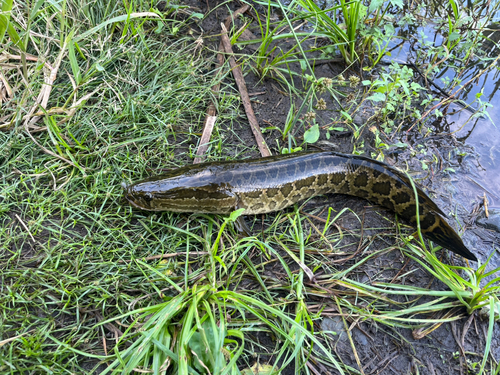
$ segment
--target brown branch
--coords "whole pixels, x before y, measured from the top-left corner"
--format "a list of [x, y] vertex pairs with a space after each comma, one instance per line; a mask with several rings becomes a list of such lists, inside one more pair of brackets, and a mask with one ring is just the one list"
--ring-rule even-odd
[[[55, 82], [60, 65], [64, 56], [67, 45], [67, 40], [66, 40], [56, 60], [53, 68], [50, 68], [50, 74], [46, 77], [41, 89], [38, 97], [30, 113], [34, 113], [34, 112], [38, 107], [39, 104], [43, 109], [46, 109], [54, 82]], [[25, 124], [27, 131], [29, 127], [34, 125], [40, 117], [35, 115], [30, 121], [26, 121]]]
[[215, 112], [215, 107], [212, 102], [209, 106], [207, 112], [208, 112], [205, 121], [205, 123], [201, 139], [200, 140], [200, 145], [196, 153], [196, 156], [192, 164], [197, 164], [203, 161], [204, 155], [208, 148], [211, 136], [217, 117], [209, 114], [211, 112]]
[[15, 216], [26, 231], [30, 236], [33, 242], [33, 246], [34, 244], [35, 246], [36, 242], [33, 236], [27, 226], [20, 217], [16, 214], [15, 215]]
[[237, 16], [246, 12], [250, 7], [249, 5], [245, 5], [243, 6], [231, 14], [225, 19], [224, 24], [227, 30], [227, 27], [228, 29], [231, 22], [232, 20], [234, 24], [234, 18], [235, 20]]
[[[197, 164], [203, 161], [204, 155], [208, 148], [211, 136], [216, 120], [216, 107], [214, 102], [212, 101], [207, 109], [207, 114], [205, 118], [204, 127], [201, 139], [200, 140], [200, 145], [197, 151], [193, 164]], [[224, 47], [222, 39], [219, 46], [219, 51], [217, 55], [217, 63], [216, 68], [217, 72], [217, 76], [221, 73], [221, 69], [224, 63]], [[245, 5], [237, 10], [226, 18], [224, 23], [227, 29], [231, 23], [239, 14], [242, 14], [249, 9], [249, 5]], [[217, 97], [220, 89], [220, 81], [212, 87], [213, 95]]]
[[[70, 120], [72, 116], [76, 113], [76, 111], [83, 102], [87, 100], [99, 90], [97, 89], [79, 99], [75, 104], [68, 108], [54, 107], [44, 111], [40, 111], [28, 114], [23, 116], [22, 120], [26, 121], [34, 117], [47, 115], [62, 114], [67, 114], [62, 120], [58, 122], [58, 126]], [[0, 130], [9, 130], [11, 126], [12, 120], [11, 121], [0, 125]], [[31, 129], [31, 133], [44, 131], [48, 128], [45, 127], [37, 127], [36, 126], [34, 130], [32, 125]]]
[[6, 344], [11, 342], [23, 336], [33, 332], [36, 329], [33, 329], [31, 330], [18, 335], [5, 339], [0, 341], [0, 347], [1, 347]]
[[[208, 107], [203, 131], [202, 136], [200, 140], [200, 145], [197, 151], [196, 155], [197, 155], [193, 162], [195, 164], [200, 163], [203, 159], [205, 153], [208, 148], [212, 132], [217, 118], [216, 116], [216, 107], [214, 102], [212, 101]], [[224, 62], [224, 58], [222, 54], [224, 50], [223, 46], [221, 41], [219, 48], [219, 52], [217, 56], [217, 65], [218, 71], [217, 75], [219, 75]], [[220, 81], [212, 87], [212, 91], [215, 97], [218, 95], [220, 88]]]
[[257, 120], [253, 111], [244, 78], [240, 67], [236, 63], [233, 54], [230, 41], [227, 35], [227, 28], [221, 23], [222, 31], [221, 38], [224, 45], [225, 52], [230, 56], [229, 61], [232, 71], [234, 77], [239, 90], [243, 105], [244, 105], [245, 111], [260, 152], [263, 157], [271, 156], [271, 153], [263, 137]]
[[[36, 101], [29, 113], [29, 117], [35, 112], [39, 105], [44, 109], [46, 109], [49, 99], [53, 84], [56, 78], [59, 67], [64, 56], [67, 45], [67, 38], [57, 58], [53, 68], [50, 70], [50, 74], [46, 78]], [[86, 169], [82, 167], [79, 167], [71, 161], [49, 150], [36, 141], [30, 132], [30, 127], [36, 123], [40, 117], [38, 115], [31, 118], [27, 117], [24, 123], [25, 131], [32, 140], [42, 151], [59, 159], [83, 171]]]
[[[0, 55], [0, 62], [2, 62], [11, 59], [17, 60], [21, 60], [22, 59], [21, 55], [13, 55], [5, 52]], [[28, 54], [24, 53], [27, 61], [38, 62], [39, 58], [33, 55]], [[45, 61], [44, 63], [48, 68], [52, 70], [53, 69], [51, 65], [47, 62]]]

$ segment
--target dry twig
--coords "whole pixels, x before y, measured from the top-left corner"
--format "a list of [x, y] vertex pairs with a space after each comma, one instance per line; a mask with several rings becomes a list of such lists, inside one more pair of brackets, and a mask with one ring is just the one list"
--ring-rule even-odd
[[264, 157], [271, 156], [271, 153], [263, 137], [257, 120], [253, 111], [244, 78], [240, 67], [236, 63], [233, 54], [230, 41], [227, 35], [227, 30], [223, 23], [221, 25], [222, 29], [222, 33], [221, 37], [223, 42], [226, 53], [230, 55], [229, 60], [233, 75], [237, 84], [248, 119], [259, 149], [262, 156]]
[[26, 332], [25, 332], [19, 335], [14, 336], [0, 341], [0, 347], [19, 338], [34, 331], [34, 329], [31, 330]]
[[[201, 162], [205, 153], [208, 148], [212, 132], [217, 118], [216, 116], [216, 110], [215, 103], [212, 103], [208, 106], [202, 136], [200, 140], [200, 145], [196, 153], [196, 157], [193, 162], [193, 164], [197, 164]], [[249, 9], [249, 5], [245, 5], [237, 10], [226, 18], [224, 23], [227, 29], [231, 23], [237, 15], [245, 13]], [[224, 46], [222, 40], [221, 40], [217, 57], [217, 64], [216, 69], [219, 74], [224, 63], [224, 59], [223, 55], [224, 51]], [[218, 95], [220, 88], [220, 83], [218, 82], [211, 88], [214, 96]]]
[[30, 132], [30, 128], [37, 122], [40, 116], [35, 116], [30, 119], [30, 118], [39, 106], [46, 110], [52, 88], [52, 86], [56, 79], [58, 70], [65, 53], [68, 41], [66, 40], [57, 58], [53, 68], [50, 70], [50, 74], [46, 78], [35, 104], [29, 112], [29, 116], [24, 123], [25, 131], [32, 140], [42, 151], [59, 159], [81, 170], [86, 170], [82, 167], [79, 167], [71, 161], [49, 150], [36, 141]]

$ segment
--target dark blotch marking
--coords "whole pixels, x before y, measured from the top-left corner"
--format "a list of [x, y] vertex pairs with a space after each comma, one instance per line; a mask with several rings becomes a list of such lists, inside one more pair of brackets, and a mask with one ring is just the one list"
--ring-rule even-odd
[[294, 189], [293, 185], [291, 184], [285, 184], [281, 189], [282, 193], [285, 198], [289, 196], [290, 194]]
[[249, 198], [256, 199], [261, 197], [263, 193], [262, 192], [263, 191], [258, 191], [247, 192], [246, 195]]
[[296, 202], [286, 199], [285, 199], [281, 202], [280, 207], [280, 209], [283, 209], [291, 205]]
[[269, 205], [269, 209], [271, 210], [275, 210], [277, 204], [276, 201], [270, 201], [268, 205]]
[[320, 186], [318, 187], [323, 187], [328, 183], [328, 179], [327, 175], [322, 174], [322, 175], [317, 176], [317, 184]]
[[341, 173], [330, 174], [329, 179], [331, 184], [339, 184], [345, 181], [346, 176], [342, 173]]
[[315, 196], [321, 193], [316, 189], [310, 188], [307, 192], [306, 196], [307, 198]]
[[376, 193], [384, 195], [389, 195], [391, 191], [391, 183], [387, 181], [385, 182], [377, 182], [373, 183], [373, 192]]
[[340, 194], [351, 194], [351, 190], [348, 182], [346, 181], [348, 180], [344, 180], [344, 183], [339, 183], [335, 191], [336, 192]]
[[373, 178], [376, 179], [381, 175], [382, 175], [382, 172], [381, 172], [377, 170], [373, 169], [372, 172]]
[[253, 204], [251, 208], [253, 209], [251, 210], [259, 210], [263, 208], [264, 206], [264, 204], [262, 203], [255, 203], [257, 204]]
[[407, 203], [411, 201], [412, 200], [410, 195], [406, 192], [398, 192], [393, 198], [397, 205], [398, 204]]
[[365, 172], [361, 172], [355, 177], [353, 181], [353, 185], [358, 188], [362, 187], [366, 187], [368, 183], [368, 174]]
[[397, 181], [394, 181], [394, 184], [396, 188], [397, 189], [399, 190], [400, 189], [404, 186], [403, 185], [400, 181], [395, 180]]
[[384, 198], [380, 203], [380, 205], [382, 205], [384, 207], [394, 211], [394, 205], [392, 201], [388, 198]]
[[299, 189], [306, 187], [310, 187], [315, 181], [316, 177], [314, 176], [301, 180], [299, 180], [295, 182], [295, 186]]
[[356, 196], [363, 198], [369, 199], [368, 198], [370, 197], [370, 193], [367, 191], [360, 189], [359, 188], [356, 192]]
[[440, 226], [435, 228], [434, 229], [434, 230], [427, 236], [439, 245], [443, 246], [445, 247], [450, 246], [450, 242], [454, 242], [453, 239], [453, 234], [449, 233], [448, 232], [447, 228], [444, 228]]
[[444, 231], [442, 227], [438, 226], [432, 232], [433, 236], [437, 237], [442, 241], [443, 241], [450, 238], [449, 234], [445, 231]]
[[371, 169], [369, 165], [367, 165], [365, 161], [361, 162], [360, 164], [354, 163], [352, 161], [348, 163], [349, 168], [352, 172], [356, 172], [360, 167], [364, 167], [365, 169], [367, 167]]
[[434, 225], [436, 221], [436, 217], [435, 216], [431, 214], [428, 214], [422, 218], [421, 219], [420, 226], [421, 224], [421, 229], [425, 231], [426, 230]]
[[[412, 219], [415, 217], [416, 213], [416, 206], [413, 204], [406, 208], [400, 213], [402, 217], [403, 217], [407, 219]], [[419, 207], [419, 214], [421, 218], [423, 214], [423, 208], [420, 204]]]
[[277, 188], [270, 188], [266, 190], [266, 193], [269, 198], [273, 198], [274, 197], [278, 194], [280, 190]]

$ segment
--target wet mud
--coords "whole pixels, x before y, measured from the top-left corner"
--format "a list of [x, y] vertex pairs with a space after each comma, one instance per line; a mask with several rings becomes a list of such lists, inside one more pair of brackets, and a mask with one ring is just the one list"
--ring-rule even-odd
[[[365, 374], [460, 374], [475, 373], [482, 358], [488, 324], [476, 315], [468, 317], [464, 308], [454, 312], [461, 313], [463, 318], [442, 325], [423, 337], [417, 329], [391, 327], [372, 320], [360, 320], [350, 316], [347, 322], [352, 340], [351, 344], [345, 326], [336, 307], [334, 295], [318, 297], [313, 293], [307, 297], [308, 306], [322, 311], [315, 322], [315, 330], [328, 331], [326, 343], [345, 364]], [[496, 147], [492, 152], [492, 160], [486, 160], [483, 151], [476, 152], [468, 143], [471, 127], [478, 126], [474, 121], [460, 129], [460, 116], [467, 116], [467, 112], [460, 112], [437, 123], [425, 124], [432, 130], [424, 136], [418, 132], [402, 132], [394, 137], [408, 144], [407, 148], [392, 148], [385, 152], [385, 161], [402, 169], [408, 169], [415, 179], [430, 192], [444, 212], [456, 214], [456, 219], [449, 217], [451, 224], [456, 226], [456, 220], [465, 227], [464, 241], [482, 260], [486, 259], [500, 238], [492, 225], [477, 226], [474, 220], [482, 215], [472, 209], [480, 203], [479, 195], [488, 192], [494, 206], [500, 201], [495, 199], [498, 182]], [[346, 269], [362, 257], [382, 249], [393, 246], [398, 242], [396, 222], [394, 215], [361, 199], [343, 196], [329, 196], [314, 198], [303, 208], [304, 212], [326, 218], [325, 211], [318, 208], [330, 206], [338, 212], [346, 207], [353, 211], [343, 216], [339, 224], [347, 233], [340, 245], [345, 253], [354, 254], [368, 240], [369, 246], [339, 266], [338, 257], [325, 253], [324, 262]], [[290, 107], [291, 98], [286, 88], [270, 76], [260, 77], [244, 68], [245, 79], [255, 112], [267, 143], [274, 154], [289, 144], [290, 140], [273, 128], [284, 128]], [[375, 137], [369, 126], [364, 126], [359, 138], [354, 140], [353, 127], [338, 122], [333, 126], [344, 130], [327, 131], [342, 108], [349, 107], [361, 88], [334, 87], [343, 93], [339, 103], [326, 93], [321, 96], [327, 104], [327, 110], [316, 111], [316, 121], [322, 130], [319, 141], [307, 148], [331, 149], [350, 154], [360, 143], [364, 144], [363, 152], [367, 157], [376, 150]], [[440, 290], [447, 289], [414, 262], [393, 250], [370, 259], [354, 272], [360, 282], [396, 280], [400, 283]], [[239, 120], [230, 124], [218, 124], [229, 146], [223, 152], [240, 157], [258, 157], [257, 148], [250, 151], [246, 145], [253, 144], [254, 138], [242, 109]], [[204, 14], [210, 9], [212, 14], [200, 24], [205, 36], [213, 33], [214, 39], [206, 38], [213, 51], [217, 50], [220, 25], [229, 13], [240, 6], [236, 3], [229, 3], [212, 11], [220, 4], [215, 1], [192, 1]], [[315, 72], [317, 78], [357, 75], [361, 80], [370, 78], [357, 67], [347, 67], [340, 62], [317, 65]], [[268, 336], [256, 334], [252, 337], [265, 347], [251, 358], [247, 362], [274, 363], [273, 351], [277, 344]], [[352, 121], [359, 126], [376, 123], [374, 108], [364, 102]], [[433, 154], [417, 153], [420, 143], [441, 159], [437, 169], [425, 170], [421, 167]], [[497, 323], [494, 330], [491, 357], [500, 358], [500, 331]], [[294, 147], [300, 146], [307, 124], [300, 124], [293, 131]], [[245, 54], [255, 54], [255, 48], [247, 46], [237, 52], [243, 56], [238, 60], [246, 66], [252, 64], [252, 60], [245, 61]], [[280, 275], [283, 271], [277, 265], [265, 269], [271, 275]], [[443, 253], [443, 262], [459, 264], [462, 261]], [[262, 220], [254, 217], [253, 229], [260, 232]], [[294, 78], [293, 83], [296, 88], [304, 87], [304, 79]], [[490, 266], [500, 265], [500, 256], [495, 254]], [[293, 374], [298, 371], [290, 366], [282, 373]], [[293, 103], [300, 107], [300, 98], [291, 96]], [[336, 373], [335, 369], [324, 369], [325, 373]], [[472, 146], [481, 146], [481, 141], [475, 140]], [[441, 318], [446, 311], [431, 317]], [[290, 67], [300, 73], [299, 65]], [[311, 291], [316, 289], [316, 285], [309, 285]], [[256, 27], [249, 29], [258, 35]], [[448, 134], [459, 129], [455, 135]], [[360, 370], [356, 356], [361, 364]], [[312, 228], [306, 224], [306, 230]]]

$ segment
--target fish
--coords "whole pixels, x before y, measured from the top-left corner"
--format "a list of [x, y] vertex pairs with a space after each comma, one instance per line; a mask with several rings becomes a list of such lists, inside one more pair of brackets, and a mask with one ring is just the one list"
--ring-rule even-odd
[[[313, 151], [272, 156], [263, 158], [232, 161], [219, 161], [186, 166], [126, 186], [124, 194], [126, 200], [134, 207], [148, 211], [164, 211], [221, 214], [229, 214], [237, 209], [244, 208], [244, 215], [262, 214], [282, 210], [296, 203], [315, 196], [333, 193], [349, 195], [362, 198], [393, 211], [416, 227], [417, 223], [417, 203], [410, 179], [403, 173], [385, 163], [363, 156], [321, 151]], [[418, 199], [420, 230], [427, 238], [439, 245], [469, 260], [477, 261], [477, 257], [466, 247], [460, 237], [445, 219], [446, 215], [422, 189], [415, 185]]]

